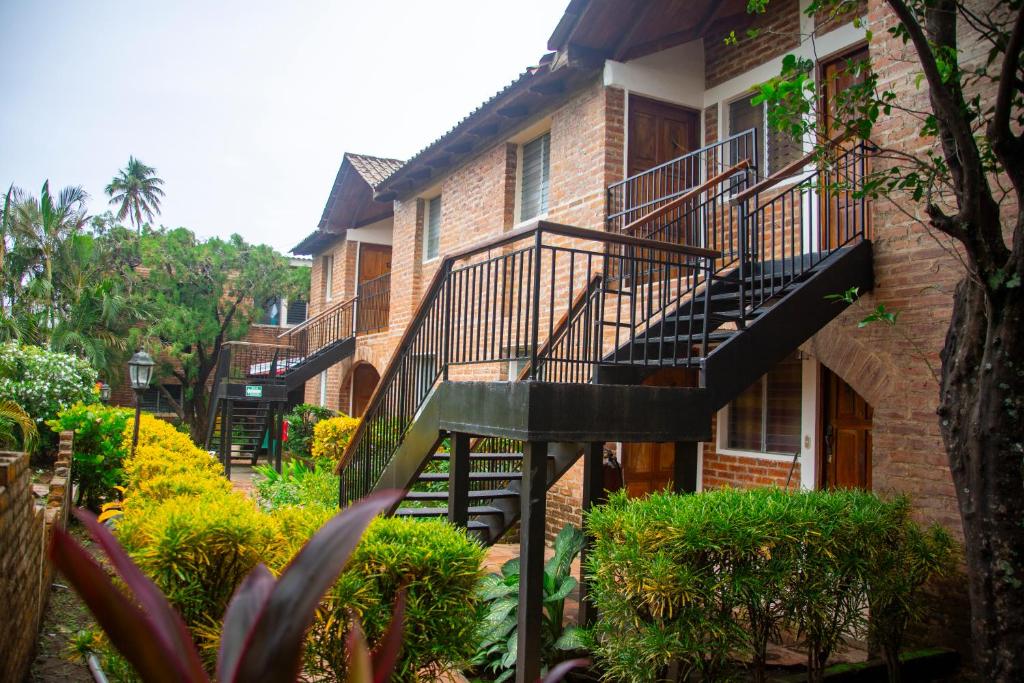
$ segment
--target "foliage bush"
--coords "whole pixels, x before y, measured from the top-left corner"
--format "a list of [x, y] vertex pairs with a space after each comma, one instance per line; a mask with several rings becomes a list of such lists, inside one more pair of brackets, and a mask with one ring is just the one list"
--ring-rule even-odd
[[254, 469], [265, 478], [256, 484], [257, 499], [262, 508], [271, 510], [290, 505], [303, 507], [314, 506], [337, 509], [339, 501], [339, 477], [334, 473], [335, 463], [326, 459], [314, 461], [312, 468], [300, 459], [284, 460], [281, 473], [277, 473], [272, 466], [259, 466]]
[[[405, 586], [407, 593], [404, 635], [400, 657], [392, 681], [436, 680], [444, 671], [457, 669], [467, 664], [478, 646], [482, 609], [477, 589], [481, 577], [482, 547], [456, 528], [441, 520], [418, 520], [406, 518], [379, 518], [371, 524], [338, 582], [328, 593], [322, 606], [322, 614], [314, 623], [310, 637], [311, 670], [320, 670], [338, 680], [346, 680], [347, 672], [343, 646], [347, 636], [346, 615], [351, 611], [357, 614], [371, 644], [380, 639], [390, 619], [392, 606], [400, 587]], [[314, 522], [329, 512], [313, 510], [311, 514]], [[291, 535], [292, 539], [301, 543], [307, 536]]]
[[[571, 565], [583, 548], [584, 538], [581, 530], [566, 524], [555, 539], [552, 557], [545, 563], [543, 581], [543, 612], [541, 626], [541, 655], [545, 671], [555, 664], [568, 658], [570, 653], [584, 646], [581, 631], [577, 626], [564, 624], [565, 599], [579, 584], [571, 574]], [[495, 683], [500, 683], [514, 677], [518, 637], [518, 603], [520, 579], [519, 560], [515, 558], [506, 562], [499, 573], [486, 576], [482, 582], [480, 596], [487, 606], [482, 642], [473, 659], [474, 666], [495, 676]]]
[[[98, 403], [97, 373], [87, 362], [69, 354], [52, 352], [40, 347], [9, 342], [0, 346], [0, 398], [14, 401], [40, 425], [56, 418], [61, 411], [77, 403]], [[51, 451], [56, 448], [56, 434], [48, 429], [40, 429], [41, 445], [44, 450]]]
[[320, 421], [314, 426], [314, 435], [312, 447], [312, 456], [317, 459], [326, 458], [339, 463], [349, 441], [359, 425], [359, 418], [354, 418], [343, 415], [339, 416]]
[[292, 453], [305, 457], [311, 457], [314, 431], [315, 425], [322, 420], [334, 417], [337, 413], [332, 410], [318, 405], [304, 403], [294, 407], [284, 418], [289, 423], [287, 449]]
[[[329, 462], [306, 472], [314, 477], [329, 473], [333, 501], [311, 484], [298, 505], [284, 505], [266, 512], [228, 484], [218, 462], [169, 424], [143, 414], [136, 456], [125, 459], [126, 495], [121, 515], [114, 519], [116, 534], [133, 559], [180, 611], [210, 665], [215, 659], [225, 605], [244, 576], [260, 561], [279, 573], [308, 538], [337, 511], [337, 479]], [[316, 677], [345, 671], [344, 645], [350, 616], [358, 616], [372, 645], [383, 636], [399, 586], [407, 588], [406, 624], [401, 656], [394, 680], [417, 681], [420, 673], [434, 673], [464, 664], [475, 651], [481, 606], [476, 595], [483, 550], [462, 531], [443, 522], [380, 518], [371, 525], [340, 578], [325, 597], [307, 642], [306, 671]], [[125, 439], [131, 439], [131, 420], [122, 432]], [[106, 661], [117, 659], [107, 652]]]
[[95, 511], [105, 502], [116, 498], [116, 488], [124, 483], [123, 461], [127, 452], [123, 437], [126, 426], [132, 421], [132, 410], [95, 404], [79, 403], [60, 412], [57, 418], [47, 421], [48, 428], [58, 433], [64, 430], [73, 430], [75, 434], [73, 452], [72, 481], [79, 487], [77, 503]]
[[687, 496], [660, 493], [631, 501], [621, 493], [587, 515], [587, 527], [596, 540], [586, 568], [594, 575], [593, 595], [600, 617], [592, 633], [594, 653], [613, 680], [654, 681], [670, 667], [679, 666], [684, 674], [698, 673], [706, 679], [728, 677], [738, 657], [751, 656], [754, 680], [764, 680], [765, 648], [784, 629], [796, 635], [808, 652], [808, 679], [819, 680], [827, 659], [844, 635], [865, 633], [869, 588], [902, 596], [886, 603], [894, 612], [950, 558], [951, 543], [935, 543], [929, 559], [911, 561], [921, 567], [912, 590], [899, 581], [901, 560], [917, 552], [907, 539], [919, 533], [936, 540], [945, 536], [936, 528], [924, 533], [911, 519], [906, 498], [884, 501], [869, 493], [843, 490], [790, 493], [778, 489], [722, 490]]

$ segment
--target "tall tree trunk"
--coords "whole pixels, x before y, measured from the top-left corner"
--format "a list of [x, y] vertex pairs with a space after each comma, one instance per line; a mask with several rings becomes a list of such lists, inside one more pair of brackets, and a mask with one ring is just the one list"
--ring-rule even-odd
[[1024, 294], [1021, 287], [989, 289], [970, 277], [960, 282], [956, 291], [952, 318], [942, 354], [940, 424], [957, 493], [965, 538], [964, 547], [972, 609], [971, 628], [977, 667], [988, 681], [1024, 681], [1024, 345]]

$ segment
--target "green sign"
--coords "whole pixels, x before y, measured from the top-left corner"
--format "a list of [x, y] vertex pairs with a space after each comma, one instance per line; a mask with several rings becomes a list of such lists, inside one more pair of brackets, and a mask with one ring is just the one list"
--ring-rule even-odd
[[245, 397], [260, 398], [263, 396], [263, 385], [245, 385]]

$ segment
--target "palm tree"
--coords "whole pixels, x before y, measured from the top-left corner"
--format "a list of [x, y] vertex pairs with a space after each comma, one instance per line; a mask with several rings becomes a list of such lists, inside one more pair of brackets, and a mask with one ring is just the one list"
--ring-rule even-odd
[[164, 184], [163, 180], [155, 175], [155, 169], [130, 156], [128, 165], [119, 171], [110, 184], [105, 189], [112, 205], [120, 204], [117, 215], [118, 220], [124, 220], [127, 216], [140, 232], [144, 216], [150, 223], [160, 211], [160, 198], [165, 195], [160, 186]]
[[55, 199], [46, 180], [43, 185], [39, 201], [29, 196], [16, 205], [13, 219], [7, 227], [10, 231], [15, 249], [4, 256], [12, 257], [19, 253], [27, 269], [23, 293], [32, 304], [28, 312], [40, 313], [42, 317], [41, 324], [47, 332], [52, 329], [56, 321], [55, 264], [62, 246], [69, 238], [80, 233], [87, 219], [85, 205], [88, 195], [80, 186], [70, 186], [62, 189]]

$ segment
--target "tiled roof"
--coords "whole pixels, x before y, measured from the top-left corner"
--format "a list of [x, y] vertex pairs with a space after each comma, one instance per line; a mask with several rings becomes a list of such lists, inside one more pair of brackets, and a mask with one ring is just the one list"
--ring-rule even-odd
[[[443, 143], [447, 141], [484, 111], [491, 105], [522, 86], [540, 71], [547, 72], [549, 56], [545, 55], [541, 61], [541, 65], [527, 68], [509, 83], [465, 116], [446, 132], [416, 153], [406, 162], [399, 164], [381, 181], [393, 179], [398, 170], [404, 166], [411, 166], [420, 161], [428, 154], [436, 149]], [[375, 190], [380, 183], [374, 184]]]
[[352, 153], [346, 153], [346, 157], [359, 174], [371, 187], [375, 187], [402, 166], [404, 162], [400, 160]]

